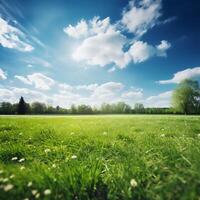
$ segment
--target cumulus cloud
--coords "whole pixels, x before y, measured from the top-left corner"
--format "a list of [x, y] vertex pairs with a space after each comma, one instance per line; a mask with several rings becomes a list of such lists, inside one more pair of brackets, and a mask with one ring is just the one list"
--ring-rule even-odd
[[90, 91], [94, 91], [98, 86], [98, 84], [94, 83], [95, 84], [83, 85], [79, 85], [75, 87], [77, 90], [83, 90]]
[[33, 89], [24, 88], [10, 87], [0, 88], [0, 101], [18, 102], [20, 97], [23, 96], [26, 101], [30, 103], [36, 101], [43, 102], [49, 105], [57, 106], [57, 105], [68, 108], [73, 104], [78, 105], [83, 104], [87, 104], [93, 106], [99, 106], [103, 103], [115, 103], [120, 101], [124, 101], [130, 105], [134, 105], [134, 103], [141, 102], [147, 107], [166, 107], [170, 106], [170, 102], [172, 91], [168, 91], [157, 95], [148, 97], [149, 98], [144, 99], [144, 93], [142, 89], [131, 87], [130, 88], [119, 82], [108, 82], [101, 84], [96, 83], [87, 85], [74, 85], [74, 86], [64, 83], [60, 83], [56, 82], [55, 85], [57, 88], [54, 93], [51, 92], [45, 93], [45, 91], [40, 91]]
[[53, 79], [46, 76], [41, 73], [34, 73], [30, 75], [27, 75], [27, 77], [15, 75], [17, 76], [14, 77], [26, 84], [33, 85], [34, 85], [35, 88], [43, 90], [49, 90], [51, 86], [55, 85], [55, 81]]
[[141, 99], [143, 96], [143, 90], [141, 89], [131, 89], [133, 90], [123, 92], [121, 96], [121, 97], [127, 99], [125, 98], [136, 99]]
[[63, 107], [69, 107], [73, 104], [88, 104], [94, 106], [98, 106], [105, 102], [110, 103], [115, 103], [119, 101], [132, 102], [132, 96], [127, 96], [126, 98], [122, 98], [122, 93], [126, 92], [125, 86], [119, 82], [108, 82], [101, 84], [96, 83], [87, 85], [74, 85], [74, 86], [63, 83], [59, 83], [57, 82], [55, 86], [57, 88], [56, 92], [52, 93], [51, 92], [45, 93], [45, 91], [40, 91], [33, 89], [24, 88], [10, 87], [4, 88], [0, 88], [0, 102], [3, 101], [17, 102], [22, 95], [27, 102], [31, 102], [38, 101], [46, 103], [54, 106], [59, 105]]
[[148, 59], [154, 56], [166, 56], [166, 51], [172, 46], [167, 41], [163, 40], [160, 44], [155, 47], [145, 42], [141, 41], [137, 41], [130, 47], [129, 51], [128, 51], [131, 56], [134, 63], [138, 63], [143, 62]]
[[0, 68], [0, 80], [4, 80], [7, 79], [7, 76], [5, 72]]
[[[123, 11], [122, 19], [115, 23], [111, 23], [109, 17], [104, 19], [100, 19], [100, 17], [95, 17], [91, 20], [87, 21], [83, 19], [75, 25], [71, 25], [71, 24], [64, 28], [64, 32], [70, 37], [78, 39], [79, 43], [72, 54], [73, 59], [78, 62], [83, 62], [88, 65], [97, 65], [103, 67], [107, 65], [112, 64], [121, 69], [125, 68], [130, 62], [137, 63], [143, 62], [154, 56], [167, 56], [167, 51], [171, 46], [171, 44], [165, 40], [162, 40], [159, 45], [153, 46], [147, 43], [142, 41], [138, 41], [138, 37], [144, 34], [148, 30], [153, 27], [158, 23], [158, 19], [161, 14], [160, 12], [161, 6], [161, 0], [143, 0], [139, 2], [131, 1], [128, 8]], [[124, 34], [127, 30], [133, 34], [132, 38], [129, 38]], [[114, 67], [112, 70], [108, 70], [108, 72], [114, 71]]]
[[78, 38], [83, 37], [88, 35], [88, 25], [86, 21], [82, 19], [80, 22], [78, 22], [76, 26], [72, 26], [71, 23], [68, 27], [64, 28], [64, 32], [70, 36], [71, 37]]
[[104, 33], [107, 32], [108, 29], [113, 29], [114, 27], [114, 25], [111, 25], [110, 20], [110, 18], [108, 17], [102, 20], [99, 19], [101, 18], [96, 16], [91, 20], [87, 21], [83, 19], [74, 26], [70, 24], [70, 25], [64, 28], [64, 32], [69, 36], [77, 39], [95, 35], [100, 33]]
[[[68, 98], [68, 103], [70, 102], [76, 104], [82, 104], [99, 105], [104, 102], [115, 102], [119, 100], [120, 96], [121, 93], [124, 87], [125, 86], [121, 83], [117, 82], [108, 82], [101, 84], [93, 83], [95, 84], [84, 85], [70, 86], [72, 87], [72, 91], [66, 90], [66, 93], [62, 93], [62, 99], [64, 99]], [[71, 101], [70, 101], [69, 97], [72, 97]]]
[[167, 55], [166, 51], [171, 47], [171, 45], [168, 41], [164, 40], [162, 40], [160, 44], [156, 46], [157, 50], [157, 54], [158, 56], [162, 56], [166, 57]]
[[157, 95], [148, 97], [148, 98], [143, 101], [143, 102], [146, 108], [147, 107], [170, 107], [172, 94], [173, 91], [166, 91], [168, 92], [161, 93]]
[[123, 90], [124, 86], [122, 83], [116, 82], [107, 82], [105, 83], [101, 84], [93, 83], [95, 84], [83, 85], [78, 85], [74, 86], [66, 84], [59, 84], [59, 89], [60, 87], [59, 94], [58, 94], [53, 95], [59, 100], [61, 106], [62, 105], [66, 104], [65, 105], [64, 107], [69, 106], [72, 104], [81, 104], [98, 105], [102, 104], [104, 102], [115, 102], [119, 100], [120, 98], [121, 91]]
[[32, 82], [27, 78], [23, 76], [15, 75], [15, 78], [26, 84], [31, 85], [32, 85]]
[[200, 78], [200, 67], [195, 67], [193, 68], [188, 68], [182, 71], [180, 71], [174, 74], [172, 79], [166, 80], [162, 80], [158, 81], [158, 83], [163, 84], [165, 84], [176, 83], [176, 84], [181, 82], [182, 80], [187, 79]]
[[30, 102], [38, 101], [47, 103], [51, 103], [51, 100], [43, 93], [38, 91], [32, 90], [25, 88], [9, 87], [11, 88], [0, 88], [0, 101], [7, 101], [13, 103], [14, 103], [18, 102], [20, 97], [23, 96], [27, 102], [32, 103]]
[[73, 91], [73, 87], [70, 85], [64, 83], [60, 83], [59, 85], [58, 83], [58, 87], [62, 90], [61, 91], [65, 90], [63, 91]]
[[128, 8], [123, 11], [123, 15], [121, 21], [121, 22], [129, 32], [133, 33], [137, 36], [142, 36], [145, 32], [146, 34], [147, 30], [153, 27], [158, 23], [158, 19], [161, 15], [161, 11], [160, 13], [161, 7], [161, 0], [141, 0], [139, 3], [134, 0], [132, 1], [130, 1]]
[[127, 64], [129, 62], [129, 58], [128, 54], [123, 51], [123, 47], [125, 44], [126, 38], [119, 32], [112, 29], [109, 29], [107, 32], [103, 33], [99, 33], [98, 35], [92, 36], [84, 40], [82, 44], [77, 48], [73, 54], [73, 59], [77, 61], [84, 61], [89, 65], [99, 65], [103, 67], [103, 66], [114, 63], [120, 68], [124, 68]]
[[29, 44], [25, 41], [25, 37], [24, 33], [17, 28], [11, 25], [6, 21], [2, 18], [0, 16], [0, 44], [4, 47], [14, 49], [16, 49], [23, 52], [29, 52], [33, 50], [34, 48]]

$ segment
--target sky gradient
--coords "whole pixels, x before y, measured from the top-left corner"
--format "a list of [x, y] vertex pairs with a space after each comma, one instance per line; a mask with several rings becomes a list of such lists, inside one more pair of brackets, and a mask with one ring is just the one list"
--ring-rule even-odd
[[196, 0], [139, 0], [108, 0], [42, 0], [0, 0], [0, 101], [17, 102], [20, 96], [24, 97], [27, 102], [39, 101], [56, 106], [68, 107], [72, 104], [82, 104], [99, 105], [104, 102], [110, 103], [124, 101], [132, 105], [139, 102], [147, 106], [165, 107], [170, 106], [170, 99], [173, 90], [180, 81], [186, 78], [200, 80], [200, 2]]

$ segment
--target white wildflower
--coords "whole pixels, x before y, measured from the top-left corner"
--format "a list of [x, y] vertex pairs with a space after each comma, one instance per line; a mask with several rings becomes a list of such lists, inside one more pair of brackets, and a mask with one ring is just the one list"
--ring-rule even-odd
[[10, 160], [14, 161], [18, 159], [18, 157], [14, 157]]
[[1, 181], [4, 183], [8, 182], [10, 180], [7, 178], [5, 178]]
[[161, 137], [165, 137], [165, 134], [161, 134]]
[[38, 192], [37, 190], [32, 190], [31, 192], [33, 193], [31, 194], [35, 196]]
[[51, 190], [50, 189], [46, 189], [44, 192], [44, 195], [50, 195], [51, 194]]
[[26, 167], [22, 166], [21, 165], [20, 170], [24, 170], [25, 168]]
[[6, 192], [12, 190], [14, 186], [11, 184], [6, 185], [4, 187], [4, 191]]
[[37, 193], [35, 196], [35, 198], [39, 198], [40, 197], [40, 193]]
[[50, 151], [52, 150], [48, 149], [43, 150], [46, 152], [44, 153], [47, 153], [52, 152]]
[[56, 168], [56, 164], [54, 164], [53, 163], [52, 168]]
[[10, 179], [12, 179], [16, 176], [13, 174], [11, 176], [10, 174]]
[[130, 183], [133, 188], [137, 187], [138, 184], [135, 179], [131, 179]]
[[77, 159], [77, 156], [76, 155], [72, 155], [71, 158], [72, 159]]
[[28, 182], [27, 186], [30, 187], [32, 186], [32, 182]]
[[25, 158], [21, 158], [19, 161], [20, 163], [25, 161]]

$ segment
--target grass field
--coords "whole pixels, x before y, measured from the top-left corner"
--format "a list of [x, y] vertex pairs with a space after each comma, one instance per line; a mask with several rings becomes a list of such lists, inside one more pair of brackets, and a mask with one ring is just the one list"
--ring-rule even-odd
[[136, 115], [134, 116], [78, 116], [56, 117], [51, 116], [37, 117], [0, 117], [0, 200], [43, 199], [142, 199], [140, 200], [151, 199], [155, 200], [164, 199], [180, 199], [191, 200], [200, 198], [200, 117], [172, 116], [154, 116]]

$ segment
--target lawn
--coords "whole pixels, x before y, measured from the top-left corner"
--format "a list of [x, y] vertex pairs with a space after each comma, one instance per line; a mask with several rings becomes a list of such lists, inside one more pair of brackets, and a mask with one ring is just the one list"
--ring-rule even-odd
[[155, 200], [164, 199], [183, 199], [188, 200], [199, 199], [200, 195], [200, 117], [194, 116], [185, 116], [119, 115], [100, 116], [66, 116], [60, 117], [48, 116], [16, 117], [12, 116], [8, 117], [4, 116], [0, 117], [0, 199], [4, 200], [43, 199], [119, 199], [142, 199], [140, 200], [151, 199]]

